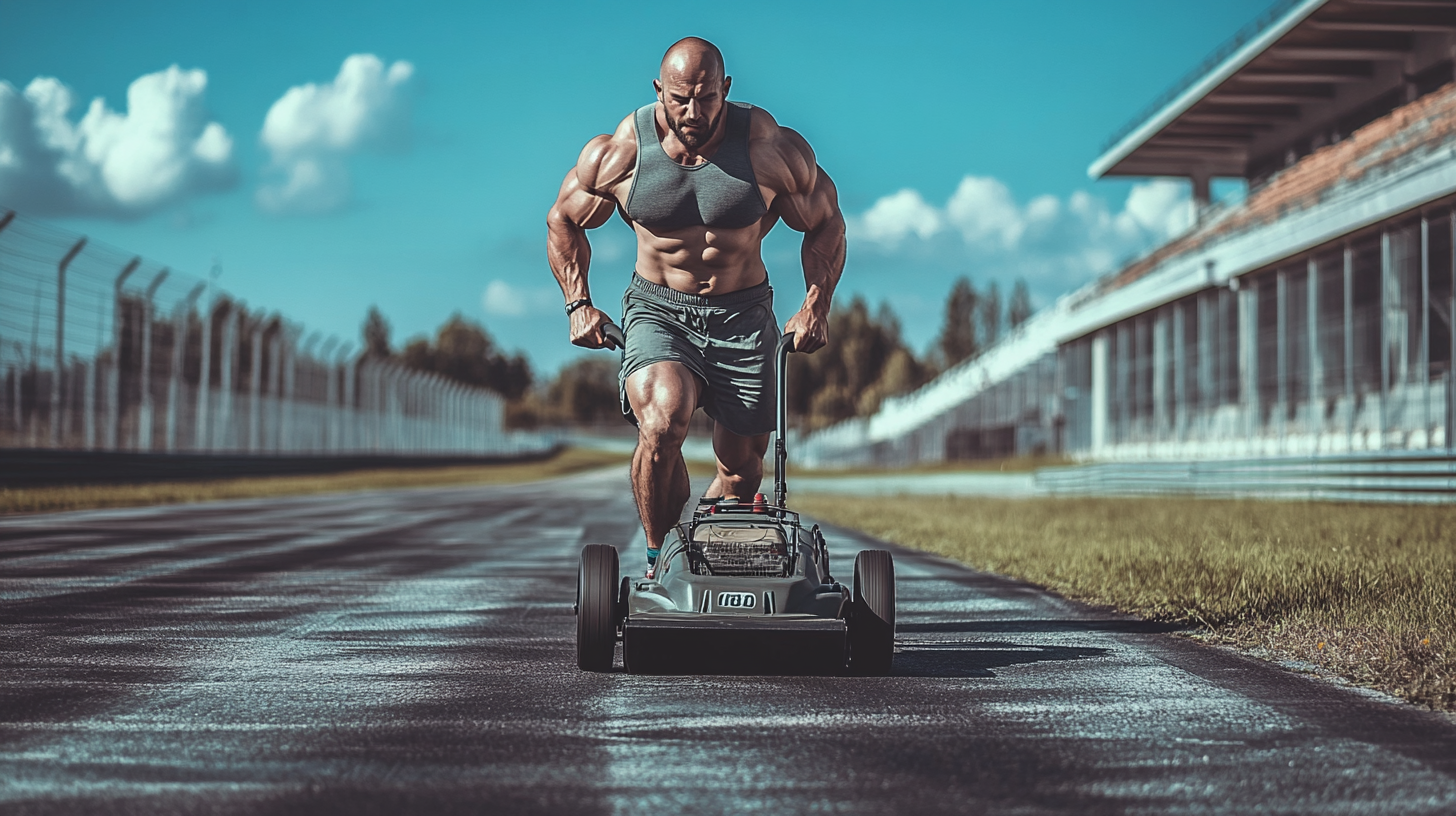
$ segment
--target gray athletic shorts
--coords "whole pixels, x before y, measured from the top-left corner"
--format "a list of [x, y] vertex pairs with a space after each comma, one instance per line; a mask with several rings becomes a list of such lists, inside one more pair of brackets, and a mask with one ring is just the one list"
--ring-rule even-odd
[[775, 421], [774, 352], [780, 333], [772, 307], [772, 289], [767, 281], [749, 288], [721, 295], [702, 296], [687, 294], [645, 280], [635, 273], [623, 298], [621, 326], [627, 338], [619, 379], [619, 390], [623, 415], [636, 424], [626, 393], [626, 379], [641, 368], [660, 361], [673, 361], [687, 366], [705, 385], [700, 404], [709, 417], [737, 435], [750, 436], [772, 432]]

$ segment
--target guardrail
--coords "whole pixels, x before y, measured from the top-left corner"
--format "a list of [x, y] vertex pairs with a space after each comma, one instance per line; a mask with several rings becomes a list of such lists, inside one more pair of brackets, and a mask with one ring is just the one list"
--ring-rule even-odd
[[243, 477], [329, 474], [361, 470], [484, 465], [539, 461], [555, 455], [561, 448], [559, 444], [515, 454], [483, 455], [407, 455], [397, 454], [273, 455], [115, 452], [38, 449], [0, 449], [0, 488], [34, 487], [50, 485], [109, 484], [227, 479]]
[[1456, 501], [1456, 457], [1441, 454], [1433, 455], [1385, 452], [1377, 456], [1227, 460], [1186, 462], [1113, 462], [1037, 470], [1035, 480], [1038, 491], [1057, 496], [1095, 495], [1108, 496], [1191, 496], [1217, 498], [1261, 498], [1394, 503], [1447, 503]]

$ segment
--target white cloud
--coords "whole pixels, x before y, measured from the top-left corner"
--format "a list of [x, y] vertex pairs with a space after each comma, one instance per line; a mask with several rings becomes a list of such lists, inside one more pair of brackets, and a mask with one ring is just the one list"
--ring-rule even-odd
[[494, 279], [487, 285], [482, 295], [482, 307], [486, 314], [501, 317], [519, 317], [531, 314], [544, 314], [555, 308], [560, 308], [559, 299], [559, 291], [551, 288], [532, 288], [515, 286], [499, 279]]
[[1019, 209], [1005, 184], [993, 178], [966, 176], [962, 180], [945, 207], [948, 222], [958, 229], [969, 245], [991, 242], [1008, 249], [1014, 249], [1026, 225], [1026, 214]]
[[273, 178], [258, 189], [256, 201], [263, 209], [276, 213], [325, 213], [344, 207], [352, 196], [352, 186], [345, 158], [358, 151], [402, 148], [409, 140], [411, 110], [410, 84], [415, 70], [411, 63], [399, 60], [388, 66], [374, 54], [355, 54], [345, 59], [334, 81], [322, 85], [313, 83], [292, 87], [268, 109], [260, 139], [270, 153]]
[[174, 64], [168, 69], [139, 77], [128, 86], [126, 113], [110, 110], [102, 97], [94, 98], [80, 120], [73, 123], [69, 115], [75, 101], [72, 91], [56, 78], [36, 77], [21, 91], [0, 79], [0, 201], [40, 214], [133, 217], [143, 215], [202, 193], [227, 189], [236, 182], [232, 139], [220, 124], [209, 121], [205, 103], [207, 73], [200, 69], [184, 70]]
[[1161, 179], [1134, 186], [1128, 197], [1122, 217], [1128, 218], [1144, 231], [1157, 236], [1170, 236], [1180, 233], [1191, 225], [1193, 216], [1193, 206], [1185, 186], [1170, 180]]
[[912, 189], [904, 189], [898, 192], [880, 199], [857, 220], [858, 231], [869, 240], [893, 247], [912, 233], [924, 240], [942, 230], [944, 220], [939, 212], [924, 200], [920, 193]]
[[877, 200], [865, 213], [848, 218], [850, 241], [887, 261], [896, 257], [939, 258], [944, 268], [968, 269], [979, 279], [1025, 277], [1045, 295], [1063, 291], [1111, 270], [1115, 265], [1184, 231], [1191, 223], [1192, 210], [1186, 185], [1172, 180], [1155, 180], [1134, 185], [1122, 210], [1114, 213], [1105, 200], [1080, 190], [1063, 199], [1044, 194], [1021, 206], [1006, 185], [996, 178], [965, 176], [942, 208], [931, 205], [917, 190], [905, 189]]

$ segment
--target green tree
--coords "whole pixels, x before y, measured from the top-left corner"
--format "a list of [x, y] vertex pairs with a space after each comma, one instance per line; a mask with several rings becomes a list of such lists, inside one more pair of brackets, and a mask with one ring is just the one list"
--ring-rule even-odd
[[981, 300], [981, 313], [980, 322], [983, 332], [981, 348], [988, 348], [998, 341], [1001, 335], [1002, 309], [1001, 297], [998, 282], [991, 280]]
[[533, 379], [528, 360], [522, 355], [507, 356], [497, 351], [493, 341], [482, 326], [455, 313], [439, 328], [433, 342], [425, 338], [412, 339], [404, 348], [400, 358], [404, 365], [415, 370], [437, 373], [460, 383], [494, 390], [510, 400], [520, 399], [530, 387]]
[[362, 327], [362, 336], [366, 357], [377, 359], [386, 359], [393, 355], [391, 344], [391, 325], [376, 306], [371, 306]]
[[617, 359], [600, 355], [581, 358], [563, 368], [547, 390], [548, 413], [558, 422], [567, 422], [575, 424], [595, 424], [620, 418]]
[[812, 355], [790, 355], [788, 408], [797, 422], [810, 428], [822, 427], [856, 416], [865, 416], [877, 411], [883, 399], [918, 387], [927, 379], [928, 367], [916, 360], [901, 338], [899, 321], [887, 305], [883, 305], [872, 315], [863, 297], [855, 296], [846, 307], [837, 310], [831, 314], [829, 345]]
[[1014, 330], [1031, 317], [1033, 311], [1028, 286], [1024, 278], [1018, 277], [1013, 287], [1008, 306], [1008, 313], [1007, 318], [1010, 329]]
[[936, 345], [945, 368], [949, 368], [979, 352], [979, 344], [976, 330], [978, 295], [968, 277], [963, 275], [956, 279], [947, 298], [943, 324]]

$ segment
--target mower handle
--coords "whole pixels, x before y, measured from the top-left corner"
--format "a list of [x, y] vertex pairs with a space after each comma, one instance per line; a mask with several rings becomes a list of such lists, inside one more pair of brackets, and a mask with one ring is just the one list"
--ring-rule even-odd
[[786, 508], [787, 489], [785, 473], [787, 457], [785, 434], [787, 427], [787, 403], [786, 386], [787, 358], [789, 353], [795, 350], [795, 333], [787, 332], [779, 339], [776, 349], [776, 405], [774, 507]]
[[600, 329], [608, 342], [607, 349], [625, 349], [625, 336], [621, 328], [609, 320]]

